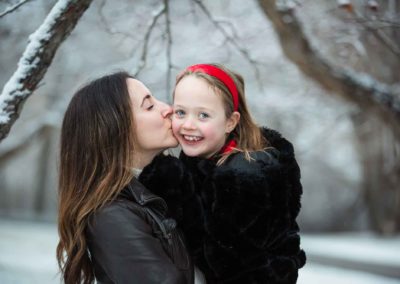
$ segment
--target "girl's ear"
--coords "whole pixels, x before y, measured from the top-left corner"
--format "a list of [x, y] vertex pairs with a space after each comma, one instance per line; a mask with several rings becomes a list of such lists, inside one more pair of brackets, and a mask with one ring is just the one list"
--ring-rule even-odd
[[225, 133], [229, 133], [233, 131], [239, 122], [240, 118], [240, 113], [236, 111], [232, 113], [232, 114], [227, 120], [226, 124]]

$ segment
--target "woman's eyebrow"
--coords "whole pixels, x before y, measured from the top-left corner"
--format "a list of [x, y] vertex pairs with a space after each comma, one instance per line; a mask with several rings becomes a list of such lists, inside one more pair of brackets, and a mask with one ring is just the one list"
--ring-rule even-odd
[[150, 96], [152, 95], [148, 94], [144, 97], [143, 96], [142, 102], [140, 106], [141, 108], [143, 106], [144, 102], [146, 99], [150, 99], [152, 97]]

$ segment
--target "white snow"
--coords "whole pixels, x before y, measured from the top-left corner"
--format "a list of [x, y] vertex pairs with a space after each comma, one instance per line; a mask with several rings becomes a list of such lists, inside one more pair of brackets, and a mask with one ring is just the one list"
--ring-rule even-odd
[[[41, 284], [60, 283], [57, 264], [56, 265], [55, 251], [58, 240], [56, 225], [52, 223], [36, 223], [24, 221], [13, 221], [0, 219], [0, 283], [32, 284], [36, 283]], [[342, 256], [354, 257], [354, 250], [360, 259], [372, 260], [372, 256], [381, 262], [385, 262], [400, 266], [398, 252], [400, 237], [392, 238], [380, 238], [365, 234], [340, 234], [336, 235], [302, 235], [302, 245], [308, 253], [321, 253], [328, 255], [340, 254]], [[352, 271], [347, 269], [331, 267], [314, 263], [309, 261], [299, 272], [298, 284], [317, 284], [321, 283], [328, 284], [391, 284], [400, 283], [399, 279], [384, 277], [364, 272]]]
[[350, 260], [354, 260], [360, 262], [365, 262], [377, 264], [385, 264], [400, 267], [400, 256], [399, 252], [400, 246], [400, 237], [384, 238], [375, 236], [371, 234], [360, 234], [342, 233], [344, 234], [326, 235], [308, 235], [302, 239], [302, 245], [308, 253], [315, 255], [329, 255], [336, 258]]
[[57, 243], [57, 231], [54, 224], [42, 224], [26, 222], [16, 222], [0, 220], [0, 283], [14, 283], [18, 284], [39, 283], [58, 283], [58, 270], [55, 255], [55, 250]]
[[299, 276], [297, 284], [318, 284], [322, 283], [327, 284], [390, 284], [399, 284], [399, 280], [375, 275], [367, 273], [354, 271], [338, 268], [325, 266], [313, 263], [312, 265], [308, 264], [303, 268], [299, 272]]
[[30, 94], [30, 91], [25, 89], [21, 82], [36, 66], [39, 62], [38, 54], [40, 54], [42, 46], [42, 42], [48, 40], [51, 36], [50, 32], [59, 15], [63, 12], [71, 1], [69, 0], [59, 0], [54, 6], [42, 24], [34, 33], [29, 36], [29, 42], [18, 64], [17, 70], [5, 85], [1, 94], [0, 95], [0, 123], [6, 123], [10, 120], [10, 116], [13, 112], [13, 110], [8, 108], [8, 102], [12, 100], [13, 97], [24, 97]]
[[347, 5], [351, 3], [350, 2], [349, 0], [337, 0], [339, 6], [343, 5]]

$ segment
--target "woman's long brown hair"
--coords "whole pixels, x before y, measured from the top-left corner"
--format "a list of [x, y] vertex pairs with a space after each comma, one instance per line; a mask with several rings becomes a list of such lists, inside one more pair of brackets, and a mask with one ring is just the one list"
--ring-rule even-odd
[[115, 198], [118, 194], [129, 182], [133, 176], [130, 169], [133, 164], [135, 139], [134, 123], [131, 103], [127, 87], [127, 79], [132, 76], [124, 72], [118, 72], [93, 81], [83, 87], [75, 93], [66, 111], [62, 124], [60, 144], [59, 171], [59, 200], [58, 219], [59, 243], [57, 247], [57, 258], [63, 280], [66, 284], [85, 283], [94, 283], [94, 277], [85, 235], [88, 218], [93, 212]]

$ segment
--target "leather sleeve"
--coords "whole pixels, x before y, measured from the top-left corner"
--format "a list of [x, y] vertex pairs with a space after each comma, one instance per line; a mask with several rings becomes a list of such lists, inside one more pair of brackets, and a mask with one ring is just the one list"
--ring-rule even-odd
[[95, 214], [90, 220], [87, 231], [91, 256], [98, 267], [115, 283], [136, 283], [140, 284], [153, 283], [162, 283], [169, 284], [184, 283], [184, 277], [171, 261], [169, 257], [163, 249], [161, 244], [157, 238], [153, 236], [151, 227], [139, 216], [129, 208], [119, 202], [104, 208]]

